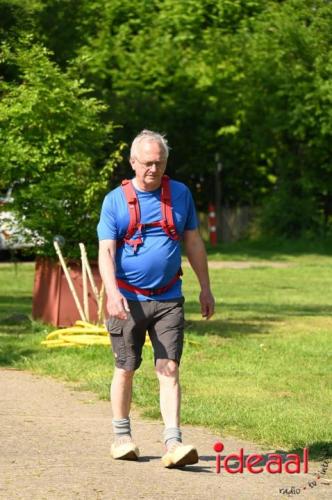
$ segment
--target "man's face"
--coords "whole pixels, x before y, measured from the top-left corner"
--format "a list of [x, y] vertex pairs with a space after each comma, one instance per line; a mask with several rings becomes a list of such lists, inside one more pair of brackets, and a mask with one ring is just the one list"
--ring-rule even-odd
[[139, 188], [145, 191], [152, 191], [160, 187], [162, 177], [166, 168], [167, 160], [163, 149], [157, 141], [142, 140], [138, 145], [134, 156], [130, 160], [131, 165], [134, 171], [135, 171], [137, 184]]

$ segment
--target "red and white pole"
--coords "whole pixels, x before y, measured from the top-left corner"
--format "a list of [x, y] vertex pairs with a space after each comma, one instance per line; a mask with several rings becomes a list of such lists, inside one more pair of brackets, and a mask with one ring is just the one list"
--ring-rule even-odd
[[216, 208], [214, 204], [210, 203], [209, 202], [208, 211], [208, 226], [209, 232], [210, 242], [213, 246], [217, 244], [217, 225]]

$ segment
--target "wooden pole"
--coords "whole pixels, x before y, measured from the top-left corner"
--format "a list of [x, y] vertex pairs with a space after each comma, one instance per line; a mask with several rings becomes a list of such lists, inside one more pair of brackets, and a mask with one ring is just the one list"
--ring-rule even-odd
[[81, 249], [81, 254], [83, 259], [84, 259], [86, 271], [87, 271], [88, 276], [91, 286], [95, 299], [98, 306], [99, 300], [99, 294], [98, 289], [95, 283], [91, 269], [87, 256], [85, 246], [82, 242], [79, 245]]
[[83, 303], [84, 313], [87, 320], [88, 322], [89, 320], [89, 313], [88, 292], [87, 272], [86, 265], [86, 260], [84, 256], [85, 251], [84, 244], [80, 243], [79, 245], [81, 253], [82, 274], [83, 294]]
[[53, 244], [60, 261], [63, 270], [68, 284], [76, 305], [81, 318], [84, 322], [86, 319], [85, 315], [83, 311], [70, 275], [62, 254], [60, 247], [57, 241], [53, 241]]

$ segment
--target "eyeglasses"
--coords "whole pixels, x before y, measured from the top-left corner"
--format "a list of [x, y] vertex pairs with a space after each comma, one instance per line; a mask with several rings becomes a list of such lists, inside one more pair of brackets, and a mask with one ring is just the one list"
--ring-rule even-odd
[[155, 166], [157, 170], [159, 170], [165, 168], [166, 164], [166, 160], [158, 161], [143, 162], [141, 161], [136, 157], [135, 158], [145, 169], [149, 169]]

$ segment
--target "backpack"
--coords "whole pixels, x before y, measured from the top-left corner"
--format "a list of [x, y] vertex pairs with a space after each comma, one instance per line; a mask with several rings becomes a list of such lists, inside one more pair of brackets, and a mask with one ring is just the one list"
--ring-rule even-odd
[[[181, 239], [177, 232], [173, 217], [171, 201], [170, 183], [170, 179], [167, 175], [163, 175], [161, 185], [161, 207], [162, 219], [154, 222], [143, 224], [140, 222], [141, 217], [139, 203], [136, 193], [131, 180], [123, 180], [121, 186], [128, 205], [129, 214], [130, 218], [128, 227], [125, 235], [122, 240], [118, 241], [117, 246], [118, 248], [125, 244], [132, 246], [135, 254], [139, 246], [143, 244], [143, 238], [142, 231], [146, 226], [155, 227], [161, 227], [168, 237], [174, 240]], [[168, 284], [157, 289], [144, 289], [136, 287], [122, 280], [117, 279], [118, 284], [121, 288], [148, 296], [163, 293], [173, 286], [174, 283], [179, 279], [182, 274], [181, 268]], [[133, 237], [137, 230], [138, 234], [134, 240]]]

